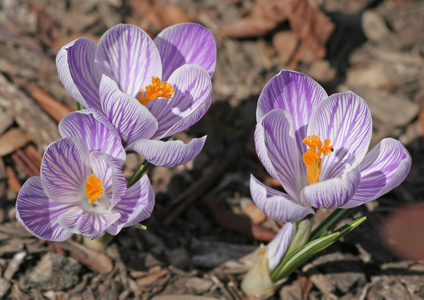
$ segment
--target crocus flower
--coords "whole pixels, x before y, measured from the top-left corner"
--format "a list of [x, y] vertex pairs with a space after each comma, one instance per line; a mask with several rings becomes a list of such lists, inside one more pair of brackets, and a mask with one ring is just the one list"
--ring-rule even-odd
[[68, 239], [74, 232], [90, 238], [100, 238], [106, 231], [115, 236], [124, 227], [133, 225], [149, 217], [153, 209], [154, 203], [154, 194], [147, 175], [143, 177], [135, 184], [128, 189], [122, 169], [122, 165], [125, 159], [125, 152], [116, 133], [101, 121], [105, 116], [95, 111], [87, 110], [85, 114], [81, 113], [73, 113], [66, 115], [59, 125], [62, 136], [67, 136], [49, 145], [45, 152], [41, 166], [41, 176], [30, 178], [23, 186], [18, 195], [16, 207], [16, 218], [29, 232], [40, 238], [53, 241], [62, 241]]
[[107, 31], [101, 38], [97, 45], [92, 39], [80, 38], [64, 46], [59, 52], [56, 59], [59, 76], [66, 89], [81, 104], [87, 108], [95, 108], [103, 112], [117, 129], [126, 150], [134, 150], [156, 165], [170, 167], [186, 163], [197, 155], [204, 145], [205, 137], [193, 140], [187, 145], [179, 141], [160, 141], [188, 128], [199, 120], [206, 112], [210, 106], [212, 97], [211, 78], [215, 67], [216, 55], [216, 48], [213, 36], [209, 30], [197, 24], [185, 23], [166, 28], [153, 40], [142, 30], [136, 26], [120, 24]]
[[384, 139], [367, 154], [372, 132], [372, 121], [370, 112], [364, 100], [352, 92], [339, 93], [328, 96], [322, 87], [312, 79], [300, 73], [289, 71], [282, 71], [266, 85], [259, 98], [257, 109], [257, 124], [255, 132], [255, 140], [256, 150], [260, 160], [271, 176], [280, 182], [286, 192], [281, 192], [267, 187], [252, 176], [250, 183], [252, 198], [260, 209], [273, 219], [284, 222], [292, 222], [314, 213], [313, 208], [351, 208], [375, 199], [396, 187], [406, 178], [411, 165], [411, 158], [408, 152], [400, 142], [390, 138]]
[[294, 237], [296, 233], [296, 224], [293, 222], [287, 222], [279, 231], [272, 241], [267, 245], [268, 253], [268, 266], [270, 271], [273, 271], [280, 262], [284, 256]]

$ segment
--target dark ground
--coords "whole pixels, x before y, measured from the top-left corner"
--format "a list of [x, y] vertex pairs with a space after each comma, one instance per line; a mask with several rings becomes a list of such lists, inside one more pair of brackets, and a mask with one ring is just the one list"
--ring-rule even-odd
[[[410, 174], [402, 185], [379, 200], [357, 209], [343, 223], [366, 214], [369, 219], [344, 240], [333, 245], [294, 274], [271, 299], [424, 299], [424, 269], [423, 256], [424, 230], [422, 207], [402, 208], [422, 201], [424, 177], [423, 143], [424, 127], [424, 111], [421, 107], [424, 94], [424, 3], [420, 1], [396, 0], [321, 0], [317, 2], [297, 0], [174, 0], [168, 1], [128, 0], [78, 0], [74, 1], [34, 0], [2, 0], [0, 4], [0, 158], [0, 299], [137, 299], [176, 300], [244, 299], [239, 289], [240, 282], [253, 260], [251, 253], [260, 243], [269, 241], [281, 225], [267, 218], [252, 204], [248, 184], [250, 173], [273, 187], [277, 187], [257, 159], [253, 142], [256, 102], [265, 83], [283, 68], [298, 70], [314, 78], [324, 86], [329, 94], [350, 89], [366, 100], [372, 112], [374, 124], [373, 145], [386, 136], [397, 138], [408, 147], [414, 159]], [[149, 173], [156, 193], [156, 204], [152, 217], [144, 223], [149, 230], [124, 229], [100, 254], [82, 245], [80, 237], [61, 243], [51, 243], [34, 238], [18, 224], [14, 216], [16, 196], [23, 182], [30, 176], [38, 175], [41, 155], [48, 144], [59, 138], [57, 122], [76, 106], [59, 81], [54, 62], [55, 55], [62, 45], [83, 35], [97, 40], [106, 29], [120, 22], [137, 24], [153, 36], [169, 25], [186, 21], [197, 22], [209, 28], [215, 34], [218, 50], [217, 68], [213, 78], [214, 98], [211, 108], [202, 120], [188, 131], [176, 137], [185, 141], [207, 134], [208, 138], [204, 150], [194, 161], [174, 169], [156, 168]], [[404, 245], [409, 257], [395, 255], [386, 245], [398, 241], [393, 228], [401, 228], [401, 237], [413, 236]], [[140, 156], [130, 154], [126, 163], [126, 175], [130, 176], [141, 162]], [[317, 222], [329, 214], [329, 210], [316, 215]]]

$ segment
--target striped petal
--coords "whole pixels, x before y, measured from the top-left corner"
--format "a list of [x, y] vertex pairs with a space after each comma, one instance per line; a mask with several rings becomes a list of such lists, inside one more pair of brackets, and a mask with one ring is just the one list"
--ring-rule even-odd
[[270, 271], [274, 270], [283, 258], [294, 237], [296, 233], [296, 224], [293, 222], [288, 222], [280, 229], [278, 233], [271, 242], [267, 245], [268, 253], [268, 264]]
[[334, 144], [334, 151], [322, 159], [320, 180], [324, 180], [339, 177], [357, 167], [363, 159], [369, 146], [372, 132], [372, 121], [370, 112], [364, 100], [352, 92], [334, 94], [320, 104], [315, 110], [311, 118], [308, 129], [308, 136], [312, 135], [316, 135], [323, 139], [330, 139], [333, 146]]
[[73, 112], [66, 115], [59, 124], [59, 131], [62, 137], [78, 137], [85, 140], [90, 150], [103, 152], [117, 159], [122, 166], [125, 161], [126, 154], [121, 142], [118, 132], [103, 113], [95, 109], [86, 109]]
[[64, 138], [50, 144], [46, 150], [41, 165], [41, 181], [47, 196], [54, 201], [70, 203], [76, 202], [85, 196], [84, 191], [84, 185], [87, 177], [90, 173], [91, 169], [89, 162], [89, 154], [90, 152], [86, 143], [83, 139], [77, 138]]
[[93, 40], [86, 38], [80, 38], [63, 46], [56, 56], [56, 65], [58, 70], [58, 74], [61, 81], [66, 89], [76, 101], [85, 107], [100, 109], [99, 92], [98, 92], [101, 73], [96, 68], [94, 64], [94, 60], [96, 49], [96, 44]]
[[206, 140], [206, 135], [205, 137], [193, 139], [189, 144], [185, 144], [181, 141], [170, 141], [146, 140], [147, 139], [138, 140], [128, 147], [127, 150], [132, 150], [143, 156], [146, 160], [155, 165], [158, 166], [170, 168], [185, 164], [196, 157], [202, 149]]
[[106, 212], [101, 214], [91, 211], [86, 211], [74, 205], [73, 207], [63, 214], [59, 216], [58, 221], [61, 226], [70, 231], [76, 234], [81, 234], [86, 237], [94, 239], [94, 238], [98, 238], [104, 235], [107, 228], [119, 219], [120, 215], [119, 213], [110, 213]]
[[121, 201], [114, 206], [113, 211], [115, 212], [119, 212], [121, 216], [117, 221], [107, 228], [107, 230], [110, 234], [114, 235], [118, 234], [123, 227], [128, 227], [138, 223], [150, 217], [154, 207], [155, 201], [155, 195], [147, 175], [142, 177], [142, 178], [129, 188]]
[[293, 119], [294, 129], [296, 136], [297, 145], [301, 153], [306, 152], [306, 147], [302, 142], [306, 135], [309, 120], [315, 107], [322, 101], [328, 97], [325, 91], [316, 81], [305, 75], [297, 72], [283, 70], [269, 81], [264, 88], [259, 98], [256, 114], [258, 122], [270, 111], [276, 109], [282, 109], [288, 111], [291, 115]]
[[130, 144], [139, 139], [146, 139], [151, 138], [156, 131], [158, 125], [156, 120], [146, 107], [138, 102], [134, 97], [120, 91], [116, 83], [110, 78], [106, 76], [103, 76], [100, 84], [100, 96], [102, 104], [102, 109], [108, 118], [118, 131], [124, 146]]
[[250, 182], [250, 188], [252, 199], [261, 211], [269, 217], [277, 221], [284, 222], [294, 222], [301, 219], [310, 214], [314, 214], [313, 209], [302, 204], [303, 203], [298, 202], [289, 195], [265, 186], [252, 175]]
[[303, 186], [306, 185], [306, 173], [298, 149], [296, 145], [293, 120], [289, 112], [279, 109], [277, 109], [270, 112], [257, 124], [254, 136], [255, 140], [256, 151], [260, 160], [271, 176], [279, 180], [285, 190], [290, 196], [298, 201], [300, 200], [300, 192]]
[[188, 128], [194, 124], [202, 118], [209, 108], [211, 104], [212, 94], [212, 85], [211, 80], [207, 72], [202, 68], [196, 65], [184, 65], [174, 72], [168, 81], [174, 87], [174, 95], [169, 101], [164, 98], [160, 98], [150, 101], [146, 106], [158, 121], [158, 130], [152, 138], [159, 139], [171, 136]]
[[154, 41], [160, 53], [163, 69], [163, 80], [167, 80], [176, 69], [185, 64], [196, 64], [202, 67], [212, 76], [215, 68], [216, 60], [216, 47], [213, 35], [208, 29], [200, 25], [192, 23], [184, 23], [182, 24], [176, 24], [165, 29], [156, 37]]
[[16, 205], [16, 218], [23, 227], [32, 234], [42, 239], [53, 241], [63, 241], [69, 238], [73, 233], [61, 227], [58, 222], [58, 217], [69, 209], [74, 204], [68, 204], [51, 200], [44, 192], [40, 177], [30, 177], [22, 187], [18, 195]]
[[104, 196], [108, 197], [109, 203], [109, 209], [113, 208], [122, 198], [125, 194], [127, 189], [126, 180], [122, 171], [122, 168], [120, 163], [112, 157], [104, 153], [96, 151], [92, 151], [90, 155], [90, 163], [94, 174], [95, 174], [101, 179], [102, 183], [102, 187], [104, 190]]
[[152, 77], [157, 76], [161, 79], [162, 73], [162, 66], [158, 50], [148, 34], [136, 26], [127, 24], [119, 24], [110, 29], [103, 35], [98, 43], [95, 62], [99, 69], [105, 74], [117, 82], [120, 89], [126, 93], [135, 97], [139, 94], [140, 90], [151, 83]]
[[302, 190], [301, 195], [302, 202], [307, 203], [313, 207], [318, 208], [336, 208], [341, 207], [347, 203], [354, 195], [359, 185], [360, 179], [360, 169], [357, 167], [350, 171], [342, 178], [334, 178], [318, 182], [307, 186]]
[[375, 200], [396, 187], [404, 180], [409, 172], [411, 165], [411, 158], [405, 147], [398, 141], [390, 138], [389, 138], [384, 139], [368, 153], [360, 164], [361, 174], [361, 180], [357, 190], [353, 198], [346, 203], [342, 208], [349, 208], [358, 206], [369, 201]]

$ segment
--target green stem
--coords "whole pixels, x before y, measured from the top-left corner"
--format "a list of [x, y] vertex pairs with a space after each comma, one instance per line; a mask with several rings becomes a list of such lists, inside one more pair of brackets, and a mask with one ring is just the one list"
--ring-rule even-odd
[[77, 108], [77, 110], [80, 110], [85, 109], [84, 106], [83, 106], [78, 102], [76, 102]]
[[350, 213], [353, 208], [345, 209], [341, 209], [339, 208], [335, 210], [322, 222], [313, 230], [309, 238], [309, 241], [312, 241], [316, 239], [325, 235], [331, 230], [342, 220]]
[[134, 173], [128, 181], [127, 186], [127, 187], [131, 187], [133, 185], [138, 181], [151, 165], [148, 161], [144, 161], [139, 167], [135, 173], [134, 171]]

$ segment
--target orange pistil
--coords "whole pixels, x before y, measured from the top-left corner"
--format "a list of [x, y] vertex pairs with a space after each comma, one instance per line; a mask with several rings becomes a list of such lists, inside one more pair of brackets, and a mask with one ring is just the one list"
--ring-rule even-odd
[[104, 191], [102, 187], [102, 183], [101, 179], [94, 174], [89, 175], [91, 176], [87, 176], [87, 180], [85, 184], [85, 189], [86, 197], [89, 198], [89, 202], [90, 204], [94, 204], [97, 199], [101, 197], [104, 193]]
[[141, 104], [146, 105], [150, 101], [157, 98], [162, 97], [166, 98], [169, 101], [174, 93], [174, 90], [171, 84], [165, 81], [163, 82], [157, 77], [152, 77], [152, 84], [148, 86], [145, 87], [145, 90], [141, 89], [138, 99], [138, 100]]
[[302, 155], [303, 161], [307, 168], [307, 176], [309, 185], [315, 184], [319, 180], [319, 176], [321, 171], [321, 155], [327, 156], [331, 152], [333, 151], [333, 145], [330, 146], [331, 139], [325, 139], [323, 144], [321, 140], [318, 136], [314, 135], [313, 136], [309, 136], [305, 138], [302, 142], [310, 148]]

